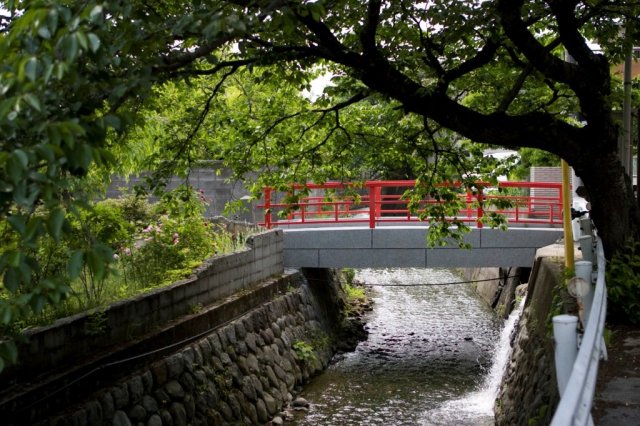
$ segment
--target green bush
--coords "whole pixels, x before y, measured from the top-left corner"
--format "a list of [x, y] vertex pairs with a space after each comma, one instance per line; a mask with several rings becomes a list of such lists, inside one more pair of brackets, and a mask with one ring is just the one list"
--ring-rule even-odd
[[[110, 302], [137, 294], [147, 289], [174, 282], [187, 276], [205, 259], [217, 253], [232, 251], [234, 246], [231, 234], [220, 225], [215, 225], [201, 217], [205, 207], [203, 197], [194, 191], [189, 192], [183, 188], [177, 195], [164, 197], [154, 205], [143, 199], [132, 196], [101, 201], [76, 212], [69, 219], [70, 232], [65, 233], [67, 238], [57, 241], [45, 237], [39, 246], [24, 248], [35, 258], [33, 280], [50, 280], [53, 275], [62, 281], [64, 293], [41, 294], [32, 302], [36, 307], [43, 305], [36, 313], [25, 313], [23, 320], [15, 324], [15, 331], [30, 325], [47, 324], [58, 318], [105, 305]], [[17, 242], [16, 234], [7, 223], [0, 221], [1, 250], [14, 249]], [[80, 269], [77, 280], [70, 281], [66, 262], [73, 256], [79, 256], [83, 261], [78, 263]], [[0, 283], [0, 297], [5, 305], [12, 306], [11, 298], [22, 297], [20, 293], [8, 292]], [[94, 257], [95, 250], [100, 250], [105, 257], [113, 258], [114, 262], [106, 267]], [[45, 304], [44, 300], [55, 298], [55, 303]], [[8, 332], [0, 327], [0, 336]]]
[[640, 324], [640, 242], [630, 240], [623, 251], [615, 256], [608, 265], [606, 282], [607, 286], [609, 318], [615, 321], [624, 322], [628, 322], [634, 324]]

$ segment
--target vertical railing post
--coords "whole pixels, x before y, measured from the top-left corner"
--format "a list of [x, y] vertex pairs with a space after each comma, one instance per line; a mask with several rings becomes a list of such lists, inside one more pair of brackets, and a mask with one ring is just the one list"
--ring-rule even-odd
[[482, 187], [478, 187], [477, 200], [478, 204], [477, 213], [476, 224], [477, 222], [477, 228], [483, 228], [482, 218], [484, 214], [483, 205], [484, 199]]
[[271, 229], [271, 196], [272, 190], [269, 186], [264, 189], [264, 220], [265, 226], [267, 229]]
[[367, 185], [369, 194], [369, 226], [371, 229], [375, 228], [376, 223], [376, 219], [377, 213], [376, 215], [377, 199], [377, 193], [375, 184], [367, 181]]
[[466, 201], [467, 209], [467, 219], [471, 219], [473, 214], [472, 206], [473, 200], [473, 196], [472, 192], [469, 188], [467, 191]]

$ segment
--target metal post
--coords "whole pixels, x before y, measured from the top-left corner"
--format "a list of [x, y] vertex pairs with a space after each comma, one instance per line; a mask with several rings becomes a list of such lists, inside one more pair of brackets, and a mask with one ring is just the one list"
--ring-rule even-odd
[[564, 238], [565, 262], [565, 267], [568, 269], [574, 267], [574, 251], [571, 212], [571, 198], [569, 178], [570, 172], [568, 163], [564, 160], [561, 160], [562, 172], [562, 194], [563, 216]]
[[578, 350], [577, 339], [577, 327], [578, 317], [569, 315], [559, 315], [553, 317], [553, 329], [555, 344], [555, 362], [557, 382], [560, 395], [562, 396], [565, 390], [571, 374], [574, 363], [576, 359]]
[[484, 214], [483, 207], [483, 200], [484, 200], [482, 187], [478, 187], [477, 199], [478, 203], [477, 214], [477, 228], [481, 229], [482, 228], [483, 228], [482, 218]]

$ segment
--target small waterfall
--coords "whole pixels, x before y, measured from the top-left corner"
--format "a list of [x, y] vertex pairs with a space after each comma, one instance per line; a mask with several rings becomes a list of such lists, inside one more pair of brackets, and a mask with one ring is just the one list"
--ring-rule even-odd
[[[450, 413], [457, 413], [460, 424], [481, 425], [493, 425], [493, 420], [495, 399], [498, 395], [500, 384], [511, 355], [512, 349], [510, 344], [511, 338], [523, 310], [525, 302], [525, 297], [514, 310], [513, 310], [504, 324], [492, 360], [491, 367], [480, 389], [470, 393], [459, 399], [448, 402], [433, 412], [427, 414], [432, 419], [434, 415], [443, 419], [450, 418]], [[423, 424], [428, 425], [447, 424], [444, 422], [432, 421], [428, 420]]]
[[491, 368], [486, 378], [481, 392], [486, 393], [490, 396], [492, 409], [495, 398], [497, 397], [501, 381], [512, 351], [512, 348], [510, 344], [512, 335], [520, 318], [526, 298], [523, 298], [515, 309], [511, 313], [505, 322], [496, 351], [495, 351]]

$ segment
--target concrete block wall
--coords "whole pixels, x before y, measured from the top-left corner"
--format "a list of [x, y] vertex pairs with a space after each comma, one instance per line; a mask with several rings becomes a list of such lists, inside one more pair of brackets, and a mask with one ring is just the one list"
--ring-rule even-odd
[[[222, 162], [212, 161], [205, 165], [191, 169], [189, 177], [189, 182], [196, 190], [202, 190], [208, 204], [205, 215], [211, 217], [223, 215], [225, 206], [229, 201], [238, 200], [250, 194], [241, 181], [233, 179], [231, 170], [223, 166]], [[144, 184], [144, 175], [133, 175], [128, 177], [112, 176], [112, 182], [106, 193], [106, 198], [117, 198], [131, 190], [136, 185]], [[255, 207], [257, 202], [250, 204], [247, 201], [246, 206], [249, 210], [237, 213], [238, 219], [253, 223], [262, 222], [264, 211]], [[168, 181], [167, 189], [173, 189], [184, 182], [184, 178], [174, 177]]]
[[[561, 167], [541, 167], [535, 166], [530, 168], [530, 182], [562, 182], [562, 174]], [[531, 191], [531, 196], [557, 197], [557, 191], [555, 190], [538, 188], [533, 188]]]
[[239, 252], [214, 257], [207, 260], [188, 278], [166, 287], [159, 288], [133, 298], [115, 303], [96, 313], [82, 313], [56, 321], [53, 325], [31, 329], [25, 333], [30, 339], [20, 346], [20, 356], [19, 365], [8, 368], [0, 376], [0, 380], [6, 383], [23, 382], [43, 372], [67, 366], [114, 346], [123, 344], [168, 322], [242, 290], [251, 288], [267, 278], [283, 273], [283, 235], [280, 229], [251, 236], [247, 239], [246, 248]]

